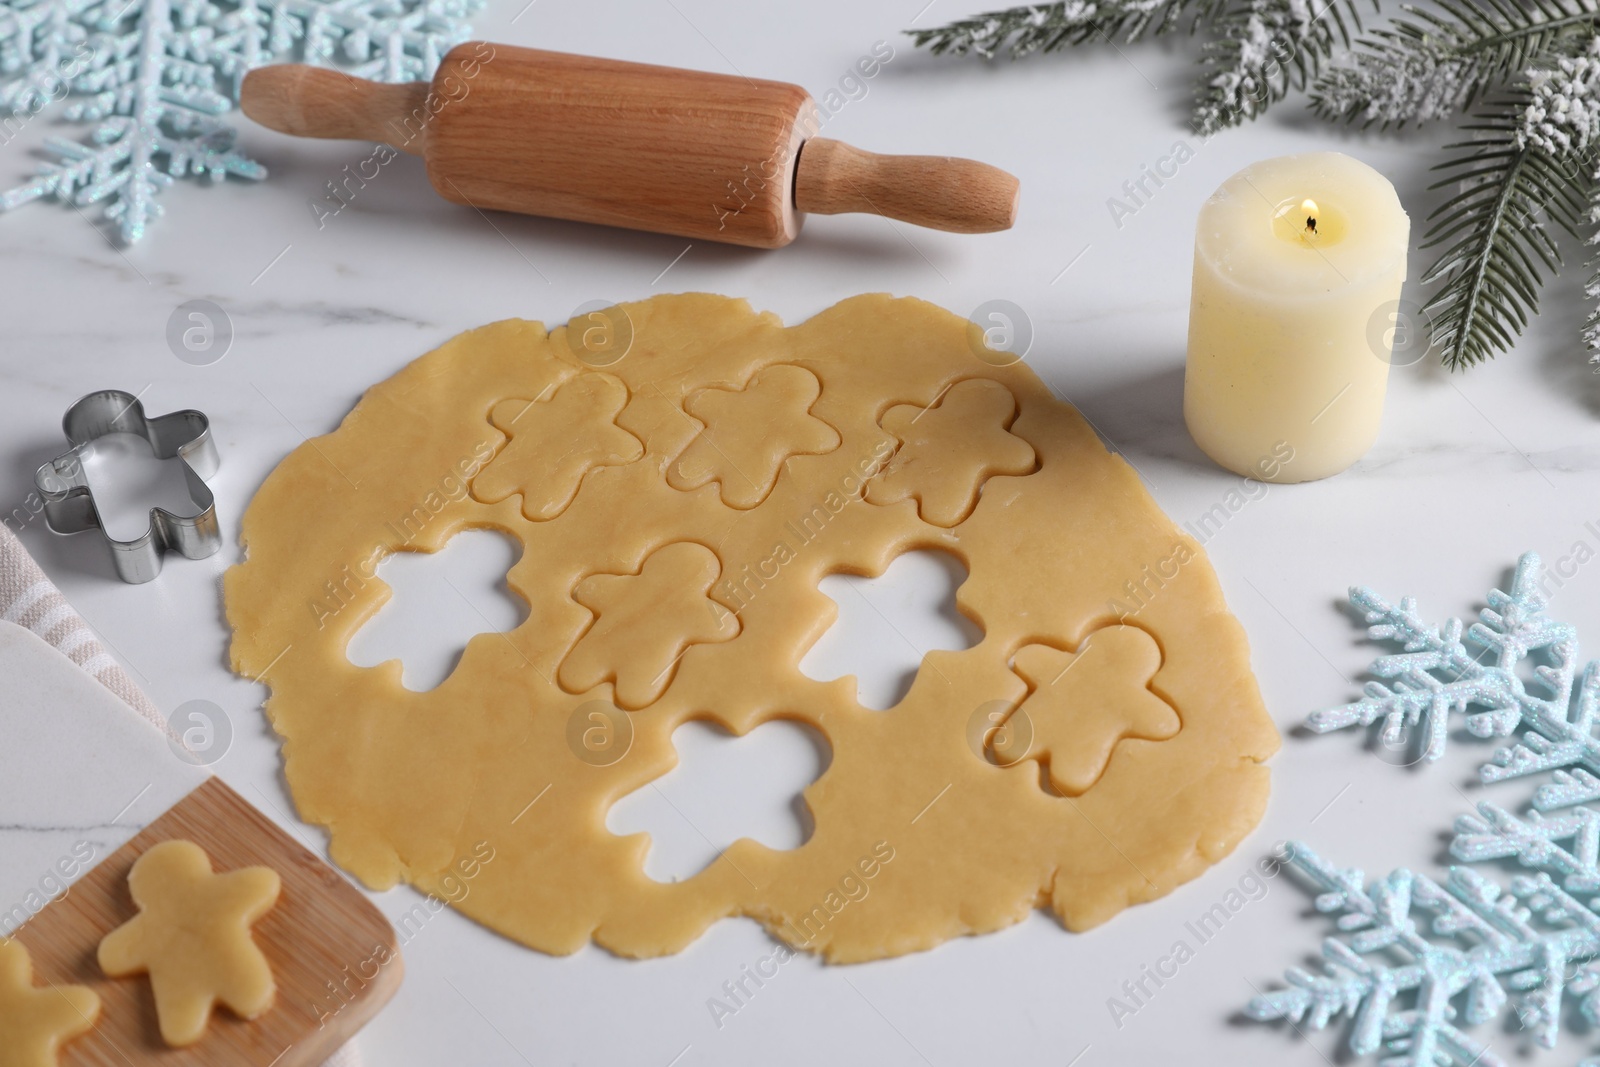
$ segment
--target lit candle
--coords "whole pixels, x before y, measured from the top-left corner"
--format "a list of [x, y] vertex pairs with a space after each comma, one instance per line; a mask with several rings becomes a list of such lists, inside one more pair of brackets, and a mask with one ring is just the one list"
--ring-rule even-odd
[[1266, 481], [1297, 482], [1326, 477], [1346, 469], [1368, 450], [1378, 434], [1405, 271], [1410, 222], [1390, 182], [1370, 166], [1340, 153], [1322, 152], [1276, 158], [1256, 163], [1228, 179], [1202, 207], [1197, 228], [1184, 400], [1185, 419], [1193, 439], [1215, 462], [1235, 472]]

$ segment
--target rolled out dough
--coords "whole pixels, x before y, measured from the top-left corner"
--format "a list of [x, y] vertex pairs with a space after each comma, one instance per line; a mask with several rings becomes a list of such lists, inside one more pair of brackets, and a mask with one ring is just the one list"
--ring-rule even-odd
[[[457, 907], [534, 949], [569, 954], [592, 940], [626, 957], [676, 953], [724, 916], [751, 915], [784, 941], [841, 962], [893, 956], [1010, 925], [1042, 905], [1079, 930], [1169, 891], [1227, 854], [1261, 817], [1276, 738], [1249, 669], [1246, 641], [1199, 546], [1162, 514], [1127, 466], [1023, 364], [1003, 366], [965, 320], [919, 300], [857, 296], [792, 329], [732, 298], [679, 294], [621, 306], [634, 330], [627, 355], [598, 368], [565, 328], [508, 320], [463, 334], [369, 390], [336, 431], [294, 450], [261, 487], [242, 524], [248, 559], [225, 576], [234, 669], [271, 687], [268, 708], [300, 815], [330, 829], [333, 858], [374, 889], [405, 880], [433, 893], [482, 842], [494, 847]], [[802, 847], [780, 852], [740, 839], [696, 877], [663, 885], [642, 873], [646, 839], [607, 832], [608, 806], [673, 767], [672, 730], [697, 717], [741, 734], [778, 717], [810, 724], [829, 741], [832, 762], [804, 794], [816, 827]], [[405, 690], [397, 661], [359, 669], [344, 656], [348, 639], [390, 596], [372, 565], [393, 551], [435, 551], [467, 527], [500, 528], [524, 545], [507, 581], [531, 609], [515, 631], [473, 637], [451, 676], [429, 693]], [[818, 683], [796, 667], [836, 614], [817, 582], [829, 573], [880, 574], [900, 552], [943, 548], [968, 567], [957, 606], [984, 630], [976, 647], [928, 653], [905, 699], [884, 712], [860, 706], [851, 677]], [[1022, 707], [1039, 749], [998, 760], [971, 742], [973, 721], [1010, 722]], [[617, 702], [632, 740], [606, 759], [580, 744], [597, 703]]]

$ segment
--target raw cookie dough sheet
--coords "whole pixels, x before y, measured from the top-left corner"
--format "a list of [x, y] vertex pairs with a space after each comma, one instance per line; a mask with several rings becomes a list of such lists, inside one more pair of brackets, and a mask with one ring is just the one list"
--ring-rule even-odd
[[[460, 911], [534, 949], [569, 954], [589, 942], [635, 958], [677, 952], [726, 915], [752, 915], [786, 943], [844, 962], [896, 955], [1013, 924], [1041, 905], [1078, 931], [1173, 889], [1228, 853], [1262, 816], [1277, 736], [1262, 706], [1243, 635], [1199, 546], [1159, 511], [1134, 474], [1027, 366], [984, 348], [968, 322], [920, 300], [854, 297], [793, 328], [726, 297], [679, 294], [623, 306], [633, 340], [620, 360], [583, 349], [584, 320], [554, 330], [516, 319], [464, 333], [370, 390], [335, 432], [298, 447], [264, 483], [242, 524], [248, 559], [225, 576], [234, 670], [264, 680], [299, 815], [330, 829], [333, 858], [374, 889], [406, 881], [442, 896], [471, 868]], [[741, 733], [778, 718], [808, 724], [828, 741], [832, 761], [804, 794], [815, 828], [803, 846], [782, 852], [740, 839], [697, 876], [659, 884], [642, 873], [647, 838], [607, 832], [608, 806], [673, 767], [672, 730], [695, 718]], [[359, 669], [344, 656], [348, 640], [390, 595], [374, 565], [393, 551], [434, 551], [471, 526], [501, 529], [523, 545], [507, 583], [530, 607], [516, 630], [474, 636], [450, 677], [428, 693], [403, 689], [398, 661]], [[928, 653], [905, 699], [884, 712], [860, 706], [851, 677], [819, 683], [796, 666], [836, 614], [817, 582], [830, 573], [880, 574], [898, 554], [921, 547], [953, 552], [969, 569], [956, 603], [984, 632], [972, 649]]]

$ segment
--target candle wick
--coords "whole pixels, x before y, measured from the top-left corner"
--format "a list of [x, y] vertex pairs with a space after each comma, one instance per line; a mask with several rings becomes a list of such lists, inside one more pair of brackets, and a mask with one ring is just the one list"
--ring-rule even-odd
[[1317, 231], [1317, 219], [1313, 216], [1307, 218], [1306, 227], [1308, 233], [1315, 235]]

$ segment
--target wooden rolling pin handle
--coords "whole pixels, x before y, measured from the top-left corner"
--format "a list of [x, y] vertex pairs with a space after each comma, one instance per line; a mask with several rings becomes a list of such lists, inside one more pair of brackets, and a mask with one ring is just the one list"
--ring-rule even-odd
[[259, 124], [295, 136], [384, 142], [414, 155], [422, 156], [427, 124], [429, 87], [427, 83], [387, 84], [358, 79], [336, 70], [299, 64], [260, 67], [247, 73], [241, 86], [240, 105], [245, 114]]
[[924, 227], [960, 233], [986, 233], [1009, 229], [1015, 222], [1020, 184], [1014, 176], [990, 165], [955, 157], [878, 155], [826, 138], [811, 138], [801, 148], [795, 180], [795, 206], [802, 212], [821, 214], [857, 212], [879, 214]]

